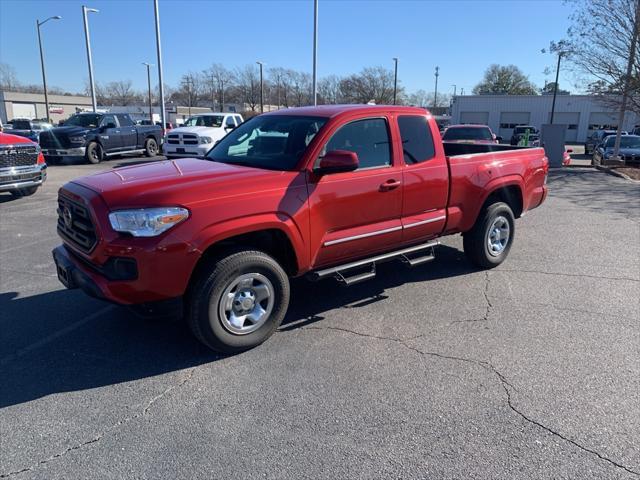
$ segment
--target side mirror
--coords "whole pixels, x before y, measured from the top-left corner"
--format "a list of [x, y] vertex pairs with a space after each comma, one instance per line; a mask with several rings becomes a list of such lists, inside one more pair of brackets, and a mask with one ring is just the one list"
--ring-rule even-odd
[[230, 131], [236, 128], [237, 127], [232, 125], [228, 125], [223, 128], [227, 131]]
[[343, 150], [334, 150], [327, 153], [321, 158], [318, 166], [314, 170], [315, 173], [320, 175], [325, 174], [348, 172], [356, 170], [359, 166], [359, 162], [357, 154], [355, 152]]
[[503, 141], [503, 137], [499, 136], [496, 136], [494, 135], [496, 142], [500, 143], [501, 142]]

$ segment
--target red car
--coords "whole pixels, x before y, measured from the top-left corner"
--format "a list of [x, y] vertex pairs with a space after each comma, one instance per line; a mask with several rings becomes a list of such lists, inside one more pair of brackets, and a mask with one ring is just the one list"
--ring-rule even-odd
[[548, 163], [542, 148], [516, 149], [508, 145], [442, 144], [435, 119], [425, 110], [411, 107], [350, 105], [286, 109], [254, 117], [230, 132], [202, 159], [183, 159], [122, 168], [74, 180], [60, 188], [58, 230], [64, 244], [52, 251], [61, 283], [115, 303], [159, 310], [179, 306], [197, 339], [216, 351], [237, 352], [264, 342], [278, 328], [286, 313], [290, 297], [289, 278], [305, 275], [314, 280], [331, 277], [349, 285], [375, 276], [377, 263], [397, 258], [412, 267], [433, 259], [439, 236], [463, 233], [466, 256], [480, 268], [492, 268], [504, 261], [512, 245], [516, 219], [526, 211], [538, 207], [546, 197]]
[[493, 144], [498, 143], [501, 139], [495, 135], [487, 125], [477, 125], [466, 124], [462, 125], [453, 125], [446, 128], [441, 139], [445, 142], [467, 143], [484, 144]]
[[47, 166], [43, 155], [38, 144], [24, 137], [5, 133], [0, 130], [0, 192], [9, 192], [16, 196], [26, 196], [33, 195], [46, 179], [47, 175], [46, 170]]

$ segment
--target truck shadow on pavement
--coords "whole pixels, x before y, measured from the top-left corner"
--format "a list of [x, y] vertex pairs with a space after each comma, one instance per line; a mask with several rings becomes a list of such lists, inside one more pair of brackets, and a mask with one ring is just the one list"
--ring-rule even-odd
[[[142, 320], [126, 309], [94, 300], [74, 291], [59, 290], [20, 299], [16, 293], [0, 293], [0, 329], [3, 333], [0, 343], [0, 408], [20, 404], [53, 394], [91, 389], [160, 375], [216, 361], [225, 357], [210, 351], [193, 338], [183, 321]], [[410, 269], [396, 260], [379, 266], [379, 276], [372, 280], [346, 288], [331, 280], [314, 283], [301, 279], [293, 281], [290, 309], [279, 331], [288, 331], [323, 320], [326, 312], [338, 308], [357, 308], [375, 302], [392, 301], [383, 293], [387, 289], [414, 282], [422, 282], [466, 274], [476, 271], [460, 251], [446, 246], [437, 248], [436, 261]]]

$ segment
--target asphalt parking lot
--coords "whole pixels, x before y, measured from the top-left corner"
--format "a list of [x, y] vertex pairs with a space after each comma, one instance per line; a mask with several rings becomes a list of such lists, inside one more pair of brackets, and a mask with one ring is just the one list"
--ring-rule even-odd
[[219, 358], [199, 345], [181, 323], [140, 320], [124, 309], [88, 298], [79, 291], [65, 291], [56, 277], [50, 252], [59, 242], [55, 231], [56, 189], [76, 176], [148, 159], [133, 158], [94, 165], [51, 166], [47, 184], [32, 197], [16, 199], [0, 194], [0, 478], [211, 478], [230, 479], [277, 478], [333, 478], [528, 479], [532, 478], [611, 479], [640, 478], [640, 185], [585, 167], [552, 172], [548, 203], [518, 221], [514, 246], [506, 263], [489, 272], [475, 271], [464, 258], [460, 236], [446, 238], [433, 263], [410, 270], [397, 262], [383, 265], [377, 279], [345, 289], [330, 280], [315, 284], [294, 282], [291, 309], [280, 331], [262, 346], [240, 355]]

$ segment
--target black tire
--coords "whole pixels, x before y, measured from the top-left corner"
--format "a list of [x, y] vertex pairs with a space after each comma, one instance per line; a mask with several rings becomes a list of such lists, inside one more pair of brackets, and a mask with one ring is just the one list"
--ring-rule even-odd
[[[212, 350], [223, 353], [237, 353], [254, 347], [262, 343], [272, 335], [282, 322], [288, 308], [290, 293], [288, 277], [277, 261], [263, 252], [246, 249], [238, 249], [230, 252], [224, 257], [211, 260], [200, 268], [194, 279], [187, 296], [186, 317], [189, 325], [195, 337]], [[257, 276], [267, 279], [272, 289], [273, 297], [272, 307], [264, 322], [253, 331], [241, 334], [230, 331], [228, 316], [221, 317], [222, 301], [228, 296], [224, 294], [243, 276]], [[232, 303], [236, 304], [236, 299], [241, 292], [237, 290]], [[264, 301], [267, 311], [271, 296]]]
[[145, 156], [150, 157], [154, 157], [158, 155], [158, 150], [159, 152], [158, 146], [156, 140], [152, 138], [148, 138], [145, 142]]
[[92, 164], [97, 164], [101, 162], [104, 158], [104, 154], [102, 148], [99, 144], [95, 142], [91, 142], [86, 149], [85, 157], [88, 162]]
[[16, 197], [23, 197], [30, 196], [36, 193], [38, 186], [33, 186], [29, 187], [16, 190], [11, 191], [12, 195]]
[[[506, 203], [499, 202], [490, 205], [481, 212], [473, 228], [468, 232], [464, 234], [463, 241], [464, 251], [469, 260], [478, 267], [485, 269], [494, 268], [503, 262], [507, 257], [514, 239], [515, 229], [515, 224], [514, 215], [511, 209]], [[505, 244], [499, 252], [491, 250], [489, 246], [489, 236], [494, 224], [500, 218], [505, 219], [508, 224], [508, 237]]]

